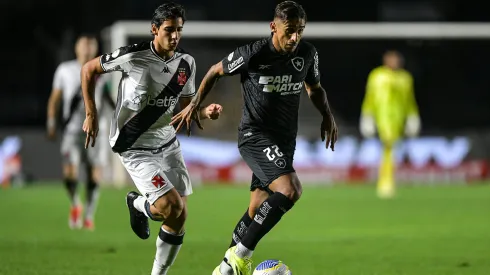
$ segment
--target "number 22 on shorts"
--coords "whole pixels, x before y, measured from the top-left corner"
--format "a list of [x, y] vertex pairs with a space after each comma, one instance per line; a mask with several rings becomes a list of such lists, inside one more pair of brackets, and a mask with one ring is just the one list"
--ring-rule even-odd
[[267, 148], [263, 149], [263, 152], [265, 152], [267, 157], [270, 161], [274, 161], [277, 157], [281, 157], [285, 154], [282, 153], [277, 145], [273, 145], [269, 147], [265, 147]]

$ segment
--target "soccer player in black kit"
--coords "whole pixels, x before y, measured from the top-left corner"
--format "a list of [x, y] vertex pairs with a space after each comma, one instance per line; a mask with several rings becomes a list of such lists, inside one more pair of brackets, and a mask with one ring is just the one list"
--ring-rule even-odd
[[252, 274], [252, 264], [251, 257], [260, 239], [272, 229], [301, 196], [302, 187], [293, 167], [293, 159], [296, 142], [300, 94], [305, 88], [311, 100], [323, 117], [321, 125], [321, 139], [326, 141], [326, 147], [334, 150], [338, 130], [328, 103], [325, 91], [320, 84], [320, 77], [318, 53], [312, 44], [301, 40], [306, 21], [306, 14], [302, 7], [294, 1], [285, 1], [276, 6], [274, 19], [270, 24], [271, 36], [251, 43], [238, 48], [218, 63], [212, 66], [202, 81], [197, 94], [189, 105], [173, 118], [171, 124], [178, 124], [177, 131], [187, 123], [187, 134], [190, 135], [190, 125], [194, 120], [202, 130], [197, 114], [201, 104], [219, 77], [240, 74], [243, 92], [244, 104], [243, 113], [239, 129], [238, 146], [241, 156], [253, 172], [251, 186], [252, 193], [249, 207], [235, 228], [230, 246], [226, 253], [222, 263], [213, 271], [212, 275], [223, 275], [234, 274], [247, 275]]

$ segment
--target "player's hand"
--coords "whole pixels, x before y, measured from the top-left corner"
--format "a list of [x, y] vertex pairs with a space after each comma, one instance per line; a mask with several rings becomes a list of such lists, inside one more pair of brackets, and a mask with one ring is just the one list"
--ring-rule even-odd
[[50, 140], [55, 140], [56, 138], [56, 122], [54, 118], [48, 118], [47, 123], [47, 138]]
[[199, 106], [194, 103], [191, 102], [182, 110], [179, 113], [172, 117], [170, 124], [171, 125], [178, 123], [178, 124], [176, 128], [176, 133], [177, 131], [178, 133], [185, 123], [187, 128], [187, 135], [190, 136], [191, 132], [191, 127], [192, 121], [195, 121], [198, 127], [202, 130], [203, 128], [200, 122], [199, 114], [199, 110], [200, 110]]
[[87, 149], [90, 143], [92, 148], [93, 146], [94, 148], [99, 129], [98, 122], [98, 118], [96, 113], [93, 115], [87, 115], [83, 124], [83, 131], [87, 134], [85, 144], [85, 149]]
[[212, 103], [214, 104], [212, 104], [208, 105], [205, 109], [205, 114], [208, 119], [215, 120], [219, 118], [221, 111], [222, 113], [223, 108], [221, 105]]
[[334, 146], [337, 140], [338, 136], [338, 129], [336, 123], [334, 119], [333, 114], [329, 114], [324, 116], [322, 121], [321, 128], [321, 138], [324, 142], [326, 137], [326, 146], [327, 150], [329, 147], [333, 152], [334, 150]]

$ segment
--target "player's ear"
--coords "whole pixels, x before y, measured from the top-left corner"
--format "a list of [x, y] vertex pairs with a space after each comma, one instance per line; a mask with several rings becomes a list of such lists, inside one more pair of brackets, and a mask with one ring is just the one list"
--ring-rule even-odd
[[154, 24], [152, 24], [151, 27], [151, 33], [156, 36], [158, 33], [158, 27]]
[[270, 21], [270, 26], [271, 32], [275, 33], [277, 31], [277, 27], [275, 22], [273, 20], [271, 23]]

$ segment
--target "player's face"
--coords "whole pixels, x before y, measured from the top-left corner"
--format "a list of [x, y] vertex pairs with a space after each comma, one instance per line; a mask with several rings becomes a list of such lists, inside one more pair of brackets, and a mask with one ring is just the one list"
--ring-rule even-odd
[[82, 61], [82, 63], [85, 63], [94, 58], [97, 54], [98, 48], [98, 44], [96, 40], [92, 38], [84, 37], [82, 37], [77, 41], [75, 49], [76, 54], [77, 58], [78, 59]]
[[183, 20], [179, 17], [180, 18], [166, 20], [162, 23], [158, 29], [157, 29], [155, 25], [152, 26], [152, 32], [155, 36], [155, 40], [163, 50], [167, 51], [171, 51], [175, 50], [180, 40], [183, 28]]
[[402, 58], [399, 54], [395, 53], [389, 53], [384, 56], [384, 62], [386, 66], [394, 70], [395, 70], [399, 69], [403, 67], [403, 62]]
[[305, 26], [305, 19], [293, 19], [284, 21], [277, 19], [271, 23], [271, 29], [273, 33], [276, 37], [278, 43], [281, 49], [281, 51], [289, 53], [294, 51], [299, 43], [301, 39]]

